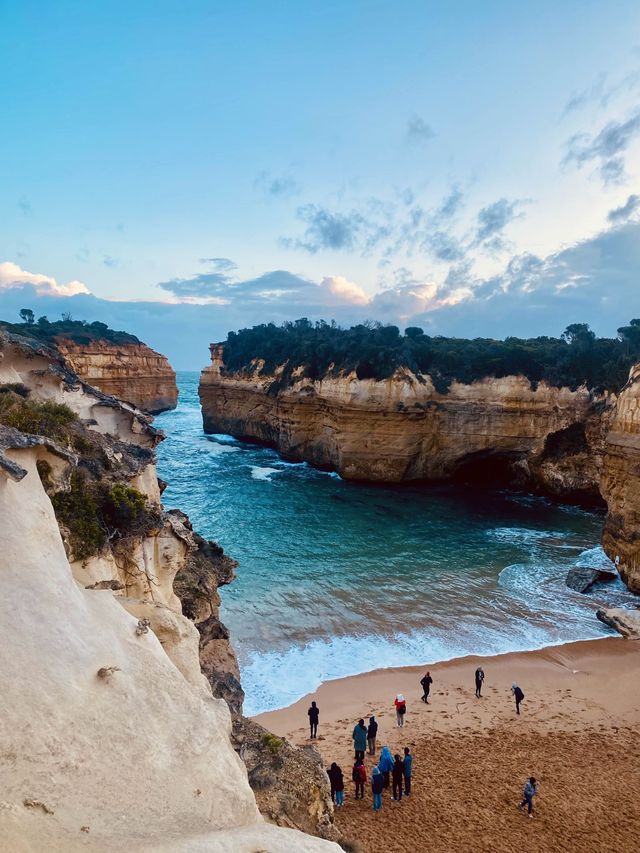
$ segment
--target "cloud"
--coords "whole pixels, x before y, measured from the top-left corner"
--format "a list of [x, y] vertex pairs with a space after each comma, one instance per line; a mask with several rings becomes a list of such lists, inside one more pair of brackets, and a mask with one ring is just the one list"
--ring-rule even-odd
[[32, 211], [32, 206], [29, 200], [24, 196], [19, 199], [17, 206], [22, 213], [26, 216], [31, 215]]
[[341, 276], [334, 276], [332, 277], [325, 277], [322, 281], [320, 287], [324, 288], [339, 300], [355, 305], [366, 305], [370, 303], [370, 298], [366, 292], [358, 285]]
[[491, 248], [497, 249], [503, 248], [504, 244], [500, 236], [504, 229], [513, 221], [523, 215], [516, 212], [519, 201], [510, 201], [504, 197], [480, 210], [477, 217], [476, 243], [486, 243]]
[[62, 297], [89, 293], [88, 289], [82, 282], [75, 280], [62, 284], [53, 277], [26, 271], [13, 262], [0, 262], [0, 291], [17, 288], [30, 283], [38, 294]]
[[459, 211], [463, 203], [464, 198], [463, 194], [458, 187], [454, 187], [449, 194], [443, 201], [436, 214], [439, 219], [450, 219]]
[[195, 275], [189, 278], [176, 278], [158, 283], [158, 287], [172, 294], [180, 300], [187, 301], [200, 301], [213, 302], [219, 304], [226, 304], [226, 302], [216, 295], [221, 286], [225, 286], [231, 281], [227, 275], [223, 273], [212, 272]]
[[199, 263], [211, 266], [212, 270], [216, 272], [223, 273], [234, 271], [237, 267], [236, 263], [228, 258], [220, 257], [214, 257], [212, 258], [203, 258], [199, 259]]
[[423, 144], [431, 140], [435, 135], [435, 133], [429, 124], [419, 115], [415, 115], [409, 119], [407, 126], [407, 137], [410, 142], [414, 143]]
[[275, 176], [267, 172], [263, 171], [258, 175], [254, 181], [254, 188], [259, 191], [268, 199], [274, 199], [279, 198], [286, 199], [291, 197], [300, 193], [301, 188], [297, 181], [289, 175], [284, 174]]
[[333, 212], [322, 206], [311, 204], [298, 208], [297, 216], [306, 226], [303, 237], [294, 239], [282, 238], [281, 244], [289, 248], [299, 248], [313, 254], [323, 250], [368, 252], [389, 235], [391, 230], [389, 223], [375, 220], [386, 216], [384, 203], [372, 199], [367, 203], [374, 217], [354, 210], [346, 214]]
[[610, 121], [594, 136], [587, 134], [578, 134], [571, 137], [567, 143], [567, 151], [562, 162], [565, 167], [574, 162], [579, 169], [587, 163], [595, 162], [599, 169], [602, 180], [606, 184], [623, 182], [625, 169], [624, 154], [632, 141], [640, 132], [640, 111], [623, 121]]
[[609, 222], [617, 223], [629, 219], [636, 211], [640, 209], [640, 196], [636, 194], [631, 194], [624, 205], [623, 205], [608, 212], [607, 218]]
[[118, 259], [113, 257], [109, 255], [104, 255], [102, 259], [102, 264], [106, 267], [112, 269], [118, 267], [120, 263]]

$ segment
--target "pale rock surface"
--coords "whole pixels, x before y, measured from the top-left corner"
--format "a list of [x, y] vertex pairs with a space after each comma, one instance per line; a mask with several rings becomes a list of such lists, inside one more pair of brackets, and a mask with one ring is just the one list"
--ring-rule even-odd
[[596, 614], [598, 619], [612, 628], [628, 639], [635, 640], [640, 640], [640, 610], [633, 610], [625, 608], [606, 608], [597, 610]]

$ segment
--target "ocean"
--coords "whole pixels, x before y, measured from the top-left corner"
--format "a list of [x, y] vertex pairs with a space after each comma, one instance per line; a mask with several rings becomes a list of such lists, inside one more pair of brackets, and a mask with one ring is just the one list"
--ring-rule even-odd
[[350, 483], [334, 474], [283, 461], [274, 450], [237, 441], [227, 435], [204, 435], [197, 391], [198, 373], [179, 373], [179, 408], [156, 417], [155, 423], [167, 436], [158, 449], [158, 474], [170, 483], [163, 496], [165, 507], [185, 510], [199, 534], [217, 541], [239, 564], [236, 581], [221, 589], [223, 617], [239, 659], [248, 715], [288, 705], [327, 680], [384, 667], [425, 664], [469, 654], [497, 654], [612, 634], [595, 617], [596, 607], [626, 603], [633, 598], [620, 581], [600, 586], [585, 596], [565, 587], [566, 572], [575, 565], [610, 565], [599, 544], [603, 518], [600, 514], [534, 497], [497, 490], [483, 493], [452, 485], [386, 487]]

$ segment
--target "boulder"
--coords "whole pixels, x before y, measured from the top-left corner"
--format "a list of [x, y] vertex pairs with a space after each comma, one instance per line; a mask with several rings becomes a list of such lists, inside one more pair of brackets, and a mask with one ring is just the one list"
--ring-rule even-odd
[[613, 581], [617, 578], [617, 574], [614, 570], [610, 570], [584, 567], [576, 567], [569, 571], [566, 578], [566, 585], [578, 592], [583, 593], [587, 592], [594, 584]]
[[640, 640], [640, 609], [613, 608], [597, 609], [596, 616], [600, 621], [617, 631], [627, 639]]

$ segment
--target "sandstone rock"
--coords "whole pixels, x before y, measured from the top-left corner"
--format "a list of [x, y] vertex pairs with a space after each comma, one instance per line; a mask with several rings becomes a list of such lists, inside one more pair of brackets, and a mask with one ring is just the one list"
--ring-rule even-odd
[[114, 344], [107, 341], [96, 341], [86, 344], [78, 344], [66, 339], [58, 339], [55, 344], [71, 368], [90, 384], [110, 395], [129, 402], [144, 411], [154, 414], [176, 407], [178, 394], [175, 374], [166, 357], [143, 344]]
[[587, 592], [594, 584], [598, 583], [614, 581], [617, 577], [616, 572], [593, 568], [583, 567], [576, 567], [569, 571], [566, 578], [566, 585], [578, 592], [583, 593]]
[[628, 639], [636, 640], [640, 640], [640, 610], [633, 610], [622, 608], [608, 608], [606, 609], [598, 609], [596, 615], [599, 620], [608, 625]]

